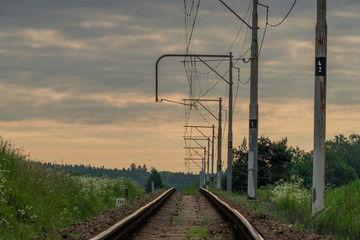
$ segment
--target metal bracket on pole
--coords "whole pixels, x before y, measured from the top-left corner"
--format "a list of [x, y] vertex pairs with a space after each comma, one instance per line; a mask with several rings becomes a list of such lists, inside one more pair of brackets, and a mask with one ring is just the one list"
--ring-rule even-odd
[[[212, 126], [191, 126], [187, 125], [183, 127], [194, 128], [203, 136], [197, 137], [193, 137], [195, 138], [189, 137], [185, 137], [184, 135], [184, 139], [185, 141], [189, 140], [194, 141], [197, 145], [197, 147], [184, 147], [184, 149], [188, 149], [190, 153], [191, 150], [195, 152], [196, 154], [202, 158], [204, 158], [203, 160], [201, 169], [205, 172], [205, 168], [202, 168], [206, 166], [206, 155], [205, 152], [203, 157], [197, 150], [199, 150], [204, 149], [206, 152], [206, 147], [200, 144], [198, 141], [205, 140], [208, 142], [208, 162], [207, 164], [209, 164], [209, 153], [210, 149], [209, 142], [210, 137], [206, 136], [201, 129], [201, 128], [210, 129], [214, 127]], [[209, 166], [207, 169], [207, 173], [206, 175], [208, 179], [209, 177]], [[185, 158], [185, 162], [187, 160], [191, 160], [195, 163], [192, 158]], [[204, 182], [205, 184], [205, 179]]]
[[[232, 140], [232, 100], [233, 102], [232, 95], [232, 83], [233, 85], [232, 78], [232, 59], [233, 57], [231, 51], [229, 55], [218, 55], [196, 54], [167, 54], [160, 56], [156, 62], [155, 69], [155, 86], [156, 84], [155, 95], [156, 95], [155, 100], [157, 103], [159, 100], [159, 94], [158, 67], [160, 60], [166, 57], [196, 57], [218, 75], [226, 82], [229, 84], [229, 112], [228, 110], [229, 117], [228, 122], [229, 120], [228, 140], [228, 188], [227, 186], [228, 191], [231, 191], [231, 182], [229, 183], [232, 179], [232, 151], [233, 147]], [[210, 57], [221, 58], [229, 58], [230, 63], [229, 72], [229, 81], [220, 75], [200, 58], [212, 58]], [[219, 187], [219, 179], [218, 180], [217, 187]], [[246, 23], [247, 27], [249, 25]], [[220, 177], [219, 175], [218, 173], [218, 177]]]
[[[199, 103], [199, 105], [200, 105], [212, 116], [217, 120], [218, 120], [218, 118], [204, 106], [201, 102], [202, 101], [217, 101], [217, 102], [220, 100], [208, 99], [182, 99], [185, 101], [191, 101]], [[191, 104], [187, 104], [185, 105], [189, 105]]]
[[203, 57], [204, 58], [209, 57], [209, 58], [213, 57], [220, 58], [230, 58], [230, 55], [216, 55], [198, 54], [167, 54], [160, 56], [156, 62], [155, 71], [155, 88], [156, 86], [155, 93], [155, 101], [158, 102], [159, 102], [158, 87], [158, 67], [160, 60], [166, 57], [195, 57], [199, 58]]

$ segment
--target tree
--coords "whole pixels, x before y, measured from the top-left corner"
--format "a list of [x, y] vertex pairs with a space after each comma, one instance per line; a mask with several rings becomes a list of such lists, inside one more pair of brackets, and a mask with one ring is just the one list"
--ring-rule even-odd
[[259, 181], [258, 185], [264, 186], [268, 184], [273, 184], [281, 179], [286, 179], [287, 177], [286, 171], [287, 171], [286, 165], [291, 161], [292, 157], [291, 151], [287, 145], [287, 139], [286, 137], [278, 141], [271, 142], [271, 140], [267, 137], [262, 137], [259, 139], [258, 150], [258, 161]]
[[327, 150], [326, 154], [325, 175], [325, 179], [326, 185], [337, 187], [347, 184], [357, 179], [357, 174], [356, 172], [352, 167], [348, 165], [338, 156]]
[[331, 154], [335, 154], [336, 155], [346, 164], [350, 166], [357, 172], [357, 176], [360, 177], [360, 135], [356, 134], [349, 135], [349, 139], [344, 136], [344, 135], [341, 134], [336, 136], [333, 140], [328, 140], [326, 143], [326, 149], [327, 151], [331, 151]]
[[152, 190], [151, 184], [152, 180], [154, 182], [154, 186], [155, 190], [160, 188], [164, 188], [165, 186], [162, 181], [161, 177], [159, 173], [156, 169], [152, 167], [151, 170], [150, 174], [147, 180], [147, 182], [145, 186], [147, 192], [151, 192]]
[[[258, 145], [258, 186], [264, 186], [268, 184], [273, 184], [281, 179], [287, 179], [287, 164], [290, 163], [292, 156], [292, 152], [287, 146], [287, 138], [283, 138], [282, 140], [273, 142], [267, 137], [260, 137]], [[233, 176], [233, 190], [238, 191], [246, 191], [247, 187], [247, 177], [248, 173], [247, 170], [248, 166], [247, 157], [247, 141], [244, 137], [242, 144], [236, 149], [234, 149]]]
[[302, 179], [303, 179], [303, 187], [308, 188], [306, 189], [311, 189], [312, 185], [313, 170], [313, 153], [311, 152], [306, 152], [298, 147], [294, 148], [291, 147], [290, 150], [292, 153], [292, 161], [287, 164], [287, 168], [289, 169], [287, 172], [287, 178], [291, 180], [291, 176], [297, 176]]
[[130, 170], [133, 172], [136, 171], [136, 167], [135, 163], [132, 163], [129, 169]]
[[[287, 138], [277, 141], [272, 141], [267, 137], [260, 137], [258, 145], [258, 186], [264, 186], [268, 184], [273, 184], [281, 179], [290, 180], [292, 176], [297, 176], [303, 179], [304, 188], [312, 188], [313, 166], [313, 152], [306, 152], [298, 147], [294, 148], [287, 148]], [[346, 184], [357, 179], [360, 175], [360, 135], [352, 134], [348, 138], [341, 134], [333, 139], [326, 141], [326, 151], [325, 176], [326, 184], [337, 187]], [[233, 190], [238, 191], [246, 191], [247, 187], [247, 142], [245, 137], [240, 147], [234, 149], [233, 174]]]
[[[343, 146], [344, 142], [340, 143], [336, 143], [337, 139], [335, 139], [335, 145], [333, 141], [326, 141], [326, 151], [325, 174], [325, 180], [327, 185], [331, 185], [337, 187], [347, 184], [357, 179], [358, 175], [354, 168], [350, 165], [346, 163], [353, 160], [349, 159], [347, 155], [348, 155], [350, 151], [349, 144], [344, 145]], [[344, 150], [338, 150], [342, 148]]]
[[247, 177], [248, 179], [247, 172], [247, 166], [248, 168], [247, 161], [247, 140], [248, 139], [244, 138], [242, 143], [239, 147], [238, 149], [234, 149], [233, 154], [233, 156], [235, 160], [233, 163], [233, 170], [232, 174], [233, 184], [233, 190], [238, 191], [242, 191], [240, 192], [246, 191], [247, 187]]
[[143, 166], [143, 171], [146, 172], [147, 172], [147, 168], [145, 164]]
[[[340, 134], [333, 139], [326, 141], [325, 181], [328, 186], [337, 187], [348, 183], [357, 179], [360, 172], [360, 136], [355, 134], [350, 135], [348, 140], [344, 135]], [[312, 187], [313, 163], [313, 153], [301, 150], [298, 148], [291, 148], [293, 157], [291, 163], [287, 166], [290, 170], [288, 176], [296, 175], [304, 180], [304, 186], [308, 189]]]

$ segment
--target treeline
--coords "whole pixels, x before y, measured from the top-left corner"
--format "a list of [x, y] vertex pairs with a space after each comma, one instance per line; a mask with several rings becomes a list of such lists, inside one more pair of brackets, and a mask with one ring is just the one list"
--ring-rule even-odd
[[[89, 165], [77, 165], [61, 164], [44, 163], [45, 166], [49, 168], [54, 169], [54, 168], [64, 170], [72, 175], [76, 175], [78, 176], [83, 175], [97, 177], [107, 176], [111, 178], [115, 178], [122, 177], [132, 179], [140, 185], [145, 186], [148, 178], [150, 174], [150, 170], [146, 167], [145, 163], [143, 166], [132, 163], [129, 168], [125, 168], [119, 169], [115, 168], [111, 169], [106, 169], [104, 166], [100, 167], [96, 167]], [[179, 172], [159, 171], [160, 175], [163, 182], [166, 187], [174, 187], [179, 190], [182, 190], [186, 188], [191, 186], [200, 176], [197, 174]]]
[[[287, 146], [287, 137], [277, 141], [272, 141], [267, 137], [260, 137], [258, 144], [258, 187], [268, 185], [272, 185], [281, 180], [289, 181], [293, 175], [302, 179], [304, 187], [309, 189], [312, 187], [313, 151], [307, 152], [297, 147], [295, 148]], [[332, 188], [342, 186], [359, 178], [360, 174], [360, 135], [354, 133], [348, 137], [340, 134], [333, 139], [326, 141], [326, 154], [325, 179], [327, 188], [332, 187]], [[248, 166], [247, 157], [247, 141], [245, 137], [242, 143], [238, 148], [234, 149], [233, 170], [233, 190], [243, 192], [247, 191], [247, 173]], [[223, 186], [226, 182], [226, 175], [223, 181]]]

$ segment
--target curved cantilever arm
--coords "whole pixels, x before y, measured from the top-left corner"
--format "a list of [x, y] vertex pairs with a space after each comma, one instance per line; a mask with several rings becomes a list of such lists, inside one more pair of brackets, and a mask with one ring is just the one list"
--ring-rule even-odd
[[215, 55], [197, 54], [166, 54], [161, 56], [160, 56], [156, 62], [155, 71], [155, 83], [156, 87], [155, 91], [155, 101], [158, 102], [159, 102], [158, 93], [158, 67], [160, 60], [166, 57], [198, 57], [196, 58], [203, 57], [208, 57], [225, 58], [230, 58], [230, 55]]

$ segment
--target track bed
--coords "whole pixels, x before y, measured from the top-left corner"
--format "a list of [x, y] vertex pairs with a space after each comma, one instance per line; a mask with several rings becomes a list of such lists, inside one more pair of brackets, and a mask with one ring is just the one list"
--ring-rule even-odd
[[170, 198], [161, 208], [132, 239], [136, 240], [145, 239], [193, 239], [198, 237], [201, 231], [206, 237], [206, 239], [233, 239], [233, 230], [230, 224], [221, 217], [206, 198], [198, 192], [196, 195], [183, 195], [177, 191]]

